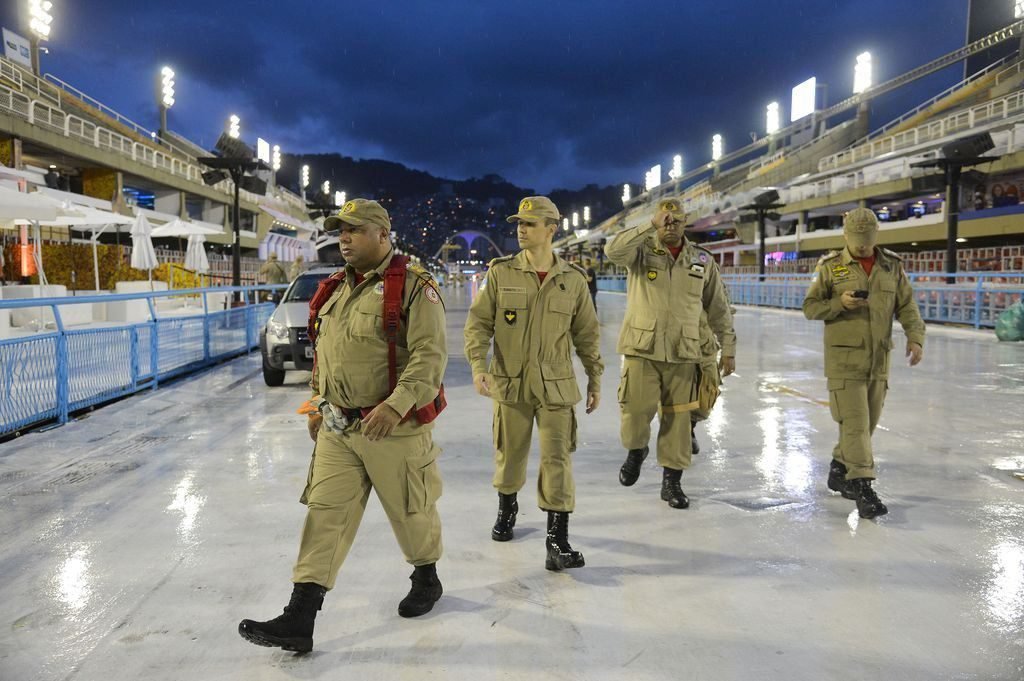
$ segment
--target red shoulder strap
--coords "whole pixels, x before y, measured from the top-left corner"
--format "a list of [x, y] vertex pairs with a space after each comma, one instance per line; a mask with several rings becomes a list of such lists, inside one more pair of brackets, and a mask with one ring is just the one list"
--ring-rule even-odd
[[383, 327], [385, 338], [388, 344], [388, 357], [389, 395], [395, 390], [398, 381], [397, 368], [397, 342], [407, 265], [409, 260], [406, 256], [394, 255], [384, 273], [383, 320]]
[[309, 313], [307, 327], [307, 333], [311, 342], [315, 342], [318, 331], [317, 324], [318, 312], [336, 290], [338, 286], [345, 278], [345, 271], [341, 270], [320, 282], [316, 291], [309, 304]]

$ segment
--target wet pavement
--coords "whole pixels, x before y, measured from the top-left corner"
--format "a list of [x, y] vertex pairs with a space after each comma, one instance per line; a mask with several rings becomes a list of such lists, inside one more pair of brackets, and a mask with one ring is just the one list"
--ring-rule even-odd
[[828, 492], [824, 481], [837, 430], [829, 415], [822, 365], [822, 324], [790, 312], [739, 308], [738, 376], [731, 377], [711, 419], [696, 429], [702, 450], [682, 480], [692, 508], [675, 511], [659, 500], [660, 471], [651, 455], [636, 486], [621, 488], [616, 394], [619, 361], [613, 350], [626, 298], [602, 293], [599, 302], [606, 364], [602, 406], [593, 416], [580, 413], [580, 446], [575, 456], [578, 500], [569, 535], [588, 566], [561, 574], [544, 571], [544, 516], [535, 506], [536, 449], [513, 542], [498, 544], [488, 538], [497, 503], [491, 486], [490, 403], [475, 395], [461, 348], [466, 295], [449, 293], [448, 409], [435, 432], [442, 456], [445, 555], [438, 567], [446, 593], [429, 615], [408, 621], [396, 615], [410, 575], [377, 500], [371, 500], [352, 551], [317, 621], [315, 650], [306, 656], [252, 646], [237, 636], [238, 620], [274, 618], [286, 603], [304, 508], [298, 503], [312, 447], [296, 409], [307, 395], [307, 373], [289, 373], [285, 387], [266, 388], [256, 354], [101, 409], [68, 425], [0, 445], [0, 680], [236, 679], [766, 679], [1023, 679], [1024, 675], [1024, 478], [1024, 369], [1024, 344], [998, 344], [991, 333], [930, 328], [923, 364], [911, 370], [901, 358], [905, 340], [897, 330], [889, 396], [875, 440], [879, 493], [891, 512], [876, 521], [860, 521], [852, 503]]

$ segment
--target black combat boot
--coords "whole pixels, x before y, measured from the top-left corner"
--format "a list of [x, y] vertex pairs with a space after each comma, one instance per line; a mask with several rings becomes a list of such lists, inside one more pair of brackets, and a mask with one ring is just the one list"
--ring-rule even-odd
[[691, 454], [696, 455], [700, 453], [700, 446], [695, 436], [695, 427], [697, 423], [696, 421], [691, 421]]
[[513, 529], [515, 525], [518, 511], [517, 493], [505, 494], [498, 492], [499, 507], [496, 521], [491, 532], [492, 540], [500, 542], [510, 541], [513, 537]]
[[848, 482], [849, 489], [855, 496], [858, 512], [861, 518], [869, 519], [886, 514], [888, 511], [887, 507], [883, 504], [872, 487], [872, 480], [869, 478], [858, 478]]
[[640, 474], [641, 467], [649, 452], [649, 448], [645, 446], [643, 449], [634, 449], [628, 450], [627, 457], [620, 470], [619, 477], [620, 483], [624, 486], [632, 486], [637, 480]]
[[322, 606], [326, 588], [314, 583], [295, 583], [289, 604], [284, 609], [283, 614], [269, 621], [258, 622], [247, 619], [242, 620], [238, 627], [239, 634], [248, 641], [257, 645], [268, 647], [279, 647], [286, 651], [301, 652], [309, 652], [313, 646], [314, 619]]
[[408, 618], [415, 617], [425, 614], [431, 610], [434, 604], [441, 596], [443, 592], [442, 585], [437, 576], [435, 563], [422, 566], [416, 566], [410, 578], [412, 583], [410, 591], [406, 597], [400, 602], [398, 610], [400, 616]]
[[663, 477], [661, 493], [661, 499], [668, 502], [669, 506], [673, 508], [683, 509], [688, 508], [689, 504], [688, 498], [683, 491], [681, 487], [681, 480], [682, 470], [672, 469], [665, 467], [663, 473]]
[[585, 566], [585, 561], [581, 552], [573, 550], [568, 541], [568, 524], [569, 512], [548, 511], [548, 518], [546, 542], [546, 549], [547, 553], [545, 566], [547, 570], [556, 571], [572, 568], [577, 568]]
[[844, 463], [834, 459], [832, 459], [830, 466], [827, 485], [830, 490], [840, 493], [845, 499], [856, 500], [857, 496], [852, 490], [849, 483], [846, 479], [848, 470]]

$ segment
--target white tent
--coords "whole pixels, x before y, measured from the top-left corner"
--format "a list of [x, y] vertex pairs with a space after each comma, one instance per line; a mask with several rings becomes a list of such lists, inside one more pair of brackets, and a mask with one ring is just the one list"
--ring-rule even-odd
[[133, 244], [130, 264], [132, 268], [148, 270], [149, 279], [152, 283], [152, 270], [158, 266], [157, 256], [151, 240], [152, 227], [146, 217], [140, 213], [135, 219], [131, 229]]

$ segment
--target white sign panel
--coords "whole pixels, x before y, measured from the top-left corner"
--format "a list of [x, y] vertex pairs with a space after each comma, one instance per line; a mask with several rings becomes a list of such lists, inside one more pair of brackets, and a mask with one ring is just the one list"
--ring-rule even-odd
[[271, 162], [271, 148], [269, 143], [261, 138], [257, 138], [257, 158], [269, 165]]
[[812, 77], [792, 89], [791, 118], [792, 123], [814, 113], [816, 100], [816, 78]]
[[31, 59], [30, 44], [29, 40], [16, 33], [3, 27], [2, 31], [4, 43], [4, 56], [8, 59], [31, 69]]

